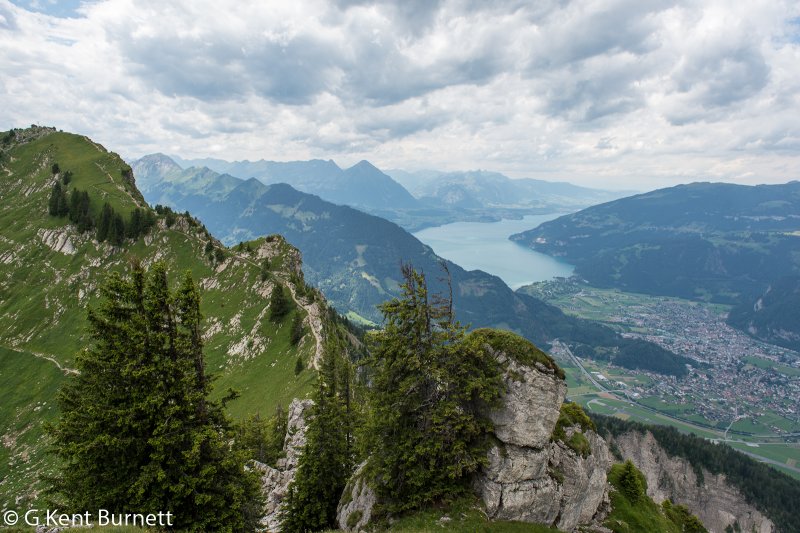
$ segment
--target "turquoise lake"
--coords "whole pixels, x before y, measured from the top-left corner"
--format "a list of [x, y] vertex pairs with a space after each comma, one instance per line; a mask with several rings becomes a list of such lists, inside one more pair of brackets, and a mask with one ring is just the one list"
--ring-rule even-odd
[[485, 223], [477, 222], [458, 222], [425, 229], [413, 234], [418, 239], [432, 248], [436, 254], [453, 262], [468, 270], [478, 269], [497, 276], [513, 289], [538, 281], [548, 280], [557, 277], [567, 277], [572, 274], [574, 267], [545, 254], [539, 253], [508, 240], [510, 235], [534, 228], [541, 223], [558, 218], [562, 214], [549, 214], [545, 215], [529, 215], [520, 220], [505, 219], [498, 222]]

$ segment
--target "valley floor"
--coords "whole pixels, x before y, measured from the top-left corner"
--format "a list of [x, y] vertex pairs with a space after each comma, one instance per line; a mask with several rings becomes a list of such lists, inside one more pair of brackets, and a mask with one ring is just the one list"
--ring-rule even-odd
[[735, 448], [800, 479], [800, 354], [755, 340], [724, 323], [728, 308], [718, 305], [593, 288], [570, 279], [531, 285], [524, 290], [561, 308], [564, 312], [606, 324], [620, 331], [623, 335], [652, 341], [676, 353], [696, 360], [701, 366], [690, 369], [689, 375], [682, 379], [641, 371], [631, 371], [605, 362], [579, 358], [565, 345], [555, 342], [552, 352], [567, 373], [570, 397], [590, 411], [648, 423], [667, 424], [712, 440], [723, 441]]

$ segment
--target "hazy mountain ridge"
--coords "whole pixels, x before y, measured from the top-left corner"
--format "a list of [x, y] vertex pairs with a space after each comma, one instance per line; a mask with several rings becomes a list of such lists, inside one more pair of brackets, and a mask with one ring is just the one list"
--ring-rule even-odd
[[317, 159], [306, 161], [278, 162], [265, 160], [228, 162], [216, 159], [180, 160], [184, 168], [199, 166], [208, 168], [218, 173], [231, 175], [243, 179], [255, 178], [267, 185], [279, 183], [288, 183], [298, 190], [319, 196], [333, 203], [355, 206], [370, 209], [403, 209], [420, 207], [414, 197], [399, 184], [367, 161], [362, 161], [344, 170], [331, 160], [326, 161]]
[[597, 204], [630, 195], [632, 191], [609, 191], [578, 186], [567, 182], [554, 182], [529, 178], [513, 179], [500, 173], [482, 170], [450, 172], [430, 171], [409, 172], [401, 170], [389, 170], [389, 175], [399, 182], [421, 201], [449, 203], [456, 192], [484, 207], [527, 208], [551, 209], [557, 212]]
[[599, 190], [576, 186], [568, 183], [526, 179], [515, 180], [498, 173], [481, 171], [443, 173], [436, 171], [409, 172], [396, 170], [385, 173], [366, 160], [344, 170], [331, 160], [318, 160], [280, 162], [263, 160], [230, 162], [219, 159], [209, 158], [187, 160], [175, 156], [173, 163], [185, 169], [206, 167], [221, 174], [227, 174], [243, 179], [256, 178], [264, 184], [287, 183], [300, 191], [320, 196], [324, 200], [357, 208], [390, 220], [410, 231], [457, 221], [495, 221], [505, 218], [519, 218], [523, 215], [570, 211], [624, 196], [625, 192]]

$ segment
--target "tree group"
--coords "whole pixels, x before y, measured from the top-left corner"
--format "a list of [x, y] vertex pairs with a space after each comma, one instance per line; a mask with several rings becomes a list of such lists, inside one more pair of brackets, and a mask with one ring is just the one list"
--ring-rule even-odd
[[489, 406], [495, 405], [503, 391], [502, 371], [498, 363], [485, 349], [465, 336], [465, 329], [454, 321], [451, 298], [429, 298], [425, 276], [404, 265], [403, 272], [402, 297], [385, 303], [381, 308], [385, 318], [384, 329], [370, 337], [371, 356], [368, 363], [372, 382], [369, 394], [369, 416], [365, 438], [371, 453], [368, 466], [380, 499], [388, 511], [402, 511], [421, 507], [430, 503], [455, 497], [468, 491], [470, 475], [486, 464], [487, 432], [491, 430], [491, 423], [484, 414]]
[[251, 531], [260, 515], [257, 478], [243, 469], [244, 457], [230, 446], [234, 433], [220, 403], [210, 400], [211, 380], [205, 371], [198, 289], [188, 272], [176, 290], [170, 290], [164, 265], [158, 262], [147, 272], [137, 264], [127, 279], [114, 272], [102, 290], [102, 304], [89, 312], [90, 345], [75, 359], [79, 372], [68, 381], [58, 396], [62, 417], [52, 429], [56, 453], [62, 465], [53, 491], [63, 508], [79, 512], [104, 508], [114, 513], [171, 511], [176, 518], [175, 527], [191, 531]]

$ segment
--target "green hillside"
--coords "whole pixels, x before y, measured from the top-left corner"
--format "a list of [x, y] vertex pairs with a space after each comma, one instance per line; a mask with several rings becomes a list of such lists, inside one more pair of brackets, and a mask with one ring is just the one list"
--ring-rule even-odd
[[[230, 386], [242, 394], [227, 406], [237, 419], [256, 412], [270, 414], [277, 405], [308, 394], [316, 373], [306, 370], [295, 376], [294, 367], [299, 356], [307, 367], [316, 353], [327, 306], [319, 293], [304, 286], [299, 253], [280, 236], [261, 238], [228, 250], [192, 217], [163, 210], [158, 215], [148, 207], [135, 185], [130, 168], [117, 156], [85, 137], [43, 128], [32, 128], [0, 134], [3, 149], [0, 153], [0, 228], [0, 435], [0, 508], [36, 497], [41, 473], [48, 470], [42, 424], [55, 418], [54, 396], [85, 340], [86, 310], [97, 302], [97, 288], [111, 271], [124, 271], [134, 259], [145, 264], [164, 260], [173, 279], [188, 269], [202, 288], [202, 311], [204, 315], [207, 370], [216, 375], [215, 395], [222, 396]], [[87, 191], [91, 216], [97, 220], [106, 201], [126, 221], [137, 208], [155, 218], [155, 225], [144, 235], [126, 239], [120, 247], [96, 240], [94, 229], [81, 234], [69, 218], [48, 215], [48, 200], [56, 182], [63, 184], [69, 196], [72, 190]], [[282, 287], [293, 301], [291, 312], [277, 323], [269, 319], [269, 296], [275, 287]], [[313, 315], [303, 339], [294, 347], [290, 340], [290, 324], [296, 313]]]

